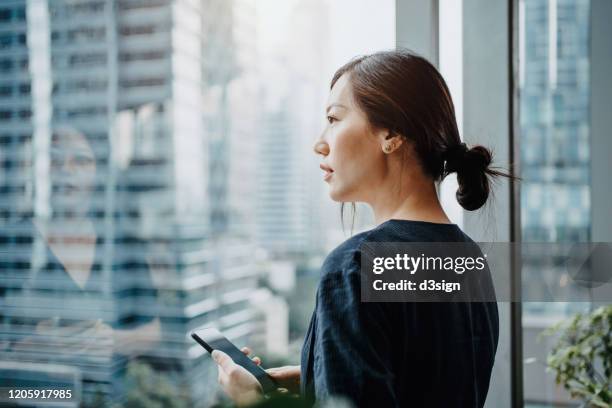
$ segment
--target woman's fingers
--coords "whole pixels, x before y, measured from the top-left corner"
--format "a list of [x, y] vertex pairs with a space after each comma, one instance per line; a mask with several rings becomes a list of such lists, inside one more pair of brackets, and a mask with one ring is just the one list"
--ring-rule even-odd
[[227, 375], [223, 369], [219, 365], [218, 368], [218, 383], [222, 385], [223, 385], [227, 384], [229, 380]]
[[288, 379], [299, 378], [300, 372], [299, 366], [284, 366], [282, 367], [270, 368], [265, 371], [272, 377], [279, 380]]
[[256, 377], [243, 367], [235, 363], [229, 355], [219, 350], [213, 350], [212, 357], [215, 362], [218, 366], [218, 381], [225, 393], [239, 406], [251, 405], [261, 397], [262, 392], [262, 388]]
[[279, 387], [286, 388], [291, 392], [299, 392], [300, 376], [300, 366], [284, 366], [282, 367], [272, 368], [265, 370], [277, 383]]
[[224, 386], [230, 384], [230, 374], [232, 373], [234, 364], [233, 360], [225, 353], [219, 350], [213, 350], [212, 355], [213, 360], [217, 363], [218, 367], [218, 383]]
[[220, 350], [213, 350], [212, 357], [217, 364], [227, 373], [231, 372], [235, 364], [229, 355]]
[[288, 376], [287, 372], [285, 371], [275, 370], [271, 370], [269, 369], [265, 371], [267, 372], [269, 376], [278, 381], [282, 381], [286, 379]]
[[[248, 356], [252, 353], [252, 350], [248, 347], [245, 346], [240, 349], [242, 353]], [[259, 357], [255, 356], [251, 358], [253, 362], [257, 365], [261, 365], [261, 360]]]

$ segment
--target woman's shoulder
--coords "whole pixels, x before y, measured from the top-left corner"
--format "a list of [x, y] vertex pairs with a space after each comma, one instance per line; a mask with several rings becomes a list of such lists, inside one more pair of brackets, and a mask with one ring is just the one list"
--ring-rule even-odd
[[383, 223], [373, 230], [374, 234], [370, 235], [370, 240], [378, 242], [472, 242], [471, 238], [461, 230], [457, 224], [451, 223], [440, 223], [415, 220], [391, 219]]
[[322, 270], [323, 274], [346, 271], [352, 269], [359, 264], [360, 256], [360, 250], [364, 242], [367, 242], [368, 238], [373, 232], [373, 230], [369, 230], [357, 234], [350, 237], [332, 250], [325, 259], [323, 263]]
[[338, 272], [349, 273], [353, 271], [359, 272], [361, 260], [361, 255], [369, 248], [368, 244], [381, 243], [424, 242], [473, 242], [471, 238], [466, 234], [455, 224], [432, 223], [423, 221], [401, 220], [392, 219], [382, 223], [374, 228], [354, 235], [343, 242], [331, 251], [324, 261], [322, 270], [323, 274]]

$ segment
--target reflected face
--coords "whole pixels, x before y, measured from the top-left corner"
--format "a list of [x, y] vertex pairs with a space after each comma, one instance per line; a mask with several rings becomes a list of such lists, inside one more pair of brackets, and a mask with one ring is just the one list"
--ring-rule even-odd
[[72, 129], [60, 129], [53, 133], [50, 150], [51, 162], [51, 172], [53, 203], [61, 203], [62, 209], [80, 212], [86, 211], [89, 206], [89, 201], [95, 186], [96, 165], [94, 152], [86, 138], [82, 133]]
[[383, 176], [385, 167], [383, 153], [381, 149], [381, 137], [371, 127], [366, 116], [358, 107], [354, 101], [348, 74], [344, 74], [337, 81], [330, 92], [327, 107], [327, 124], [321, 136], [315, 143], [314, 151], [322, 156], [321, 169], [325, 172], [323, 177], [330, 187], [330, 195], [333, 200], [342, 202], [355, 201], [368, 201], [368, 194], [372, 192]]

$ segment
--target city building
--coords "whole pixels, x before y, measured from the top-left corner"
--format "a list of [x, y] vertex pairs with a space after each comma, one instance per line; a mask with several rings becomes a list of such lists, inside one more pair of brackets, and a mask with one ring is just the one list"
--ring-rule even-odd
[[[127, 363], [135, 357], [166, 376], [182, 396], [205, 406], [216, 398], [216, 368], [203, 349], [187, 336], [193, 328], [215, 324], [232, 340], [245, 343], [259, 329], [250, 306], [250, 296], [256, 286], [258, 270], [249, 255], [255, 250], [250, 236], [223, 236], [221, 226], [249, 216], [231, 211], [224, 216], [214, 212], [229, 203], [223, 191], [231, 180], [218, 178], [216, 158], [228, 157], [220, 140], [228, 141], [228, 133], [219, 133], [206, 115], [207, 97], [219, 83], [230, 89], [241, 74], [219, 79], [230, 71], [225, 65], [216, 65], [209, 49], [229, 50], [228, 59], [245, 63], [248, 56], [230, 54], [249, 48], [249, 44], [211, 44], [210, 32], [236, 31], [232, 2], [217, 2], [216, 8], [197, 0], [46, 1], [9, 0], [0, 4], [0, 150], [2, 169], [0, 179], [3, 234], [1, 243], [3, 311], [0, 315], [1, 344], [0, 359], [79, 368], [83, 402], [120, 400], [130, 396], [129, 382], [123, 381]], [[52, 340], [36, 333], [40, 326], [18, 322], [37, 321], [85, 322], [94, 308], [115, 331], [135, 329], [158, 318], [161, 335], [153, 347], [130, 354], [111, 353], [100, 356], [85, 352], [42, 349], [37, 352], [17, 352], [9, 346], [30, 336], [52, 348]], [[63, 227], [67, 235], [78, 206], [86, 200], [88, 207], [80, 213], [97, 234], [95, 259], [91, 263], [90, 297], [84, 298], [39, 277], [46, 276], [49, 254], [44, 241], [31, 226], [49, 223]], [[238, 138], [253, 125], [254, 117], [246, 118], [231, 130]], [[85, 263], [82, 246], [67, 247], [66, 256]], [[255, 100], [241, 96], [245, 111]], [[27, 283], [34, 277], [39, 284], [32, 289]], [[248, 32], [238, 35], [239, 42], [252, 35]], [[253, 89], [253, 75], [243, 81]], [[240, 29], [246, 28], [243, 14]]]
[[[521, 237], [526, 249], [532, 242], [589, 242], [591, 238], [590, 109], [589, 46], [590, 0], [569, 1], [537, 0], [520, 2], [520, 36], [521, 56], [519, 60], [521, 189]], [[573, 313], [590, 309], [587, 302], [542, 302], [523, 303], [524, 357], [537, 362], [525, 365], [525, 398], [532, 402], [548, 401], [567, 402], [569, 396], [554, 385], [552, 376], [544, 376], [540, 362], [545, 362], [552, 338], [545, 343], [537, 337], [544, 329]], [[526, 299], [547, 299], [549, 282], [558, 281], [566, 271], [565, 266], [542, 268], [542, 253], [533, 253], [524, 257], [522, 265], [523, 295]]]

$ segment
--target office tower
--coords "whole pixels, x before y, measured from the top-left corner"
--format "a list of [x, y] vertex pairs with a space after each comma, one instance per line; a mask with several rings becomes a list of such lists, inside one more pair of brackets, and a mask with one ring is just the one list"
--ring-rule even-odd
[[[591, 238], [590, 165], [590, 113], [589, 40], [590, 0], [530, 0], [519, 2], [519, 56], [521, 191], [521, 226], [525, 252], [529, 252], [529, 242], [589, 242]], [[543, 330], [574, 312], [589, 308], [588, 304], [577, 302], [543, 302], [523, 302], [523, 357], [534, 362], [524, 365], [524, 392], [526, 403], [556, 402], [568, 403], [568, 395], [554, 385], [554, 377], [545, 373], [544, 364], [553, 339], [544, 340], [538, 337]], [[522, 267], [523, 295], [528, 299], [547, 299], [548, 282], [562, 282], [567, 271], [562, 263], [557, 267], [543, 267], [541, 253], [524, 256]], [[567, 253], [549, 254], [551, 260], [554, 255], [566, 257]]]
[[[205, 324], [217, 324], [231, 339], [245, 341], [255, 330], [247, 298], [256, 285], [257, 273], [250, 257], [254, 250], [251, 242], [243, 239], [217, 239], [209, 216], [218, 198], [209, 188], [209, 131], [204, 113], [209, 77], [224, 75], [226, 66], [205, 65], [207, 23], [217, 20], [234, 25], [233, 8], [208, 8], [205, 1], [82, 0], [11, 0], [0, 3], [0, 146], [3, 166], [1, 211], [3, 228], [1, 253], [3, 274], [12, 278], [2, 280], [3, 308], [0, 325], [4, 347], [11, 338], [35, 334], [36, 327], [16, 324], [21, 318], [75, 321], [86, 321], [93, 306], [115, 330], [129, 330], [159, 318], [162, 336], [154, 346], [137, 352], [138, 359], [167, 374], [168, 382], [197, 405], [207, 405], [214, 397], [217, 371], [204, 351], [186, 336], [189, 331]], [[45, 242], [31, 227], [19, 229], [23, 220], [69, 226], [74, 209], [84, 196], [73, 195], [80, 182], [86, 182], [88, 207], [84, 212], [97, 234], [99, 245], [91, 269], [97, 275], [92, 288], [99, 296], [89, 304], [50, 284], [29, 292], [28, 302], [18, 303], [27, 281], [47, 273]], [[123, 399], [131, 391], [122, 376], [128, 359], [120, 353], [100, 357], [87, 354], [14, 351], [3, 348], [0, 359], [78, 367], [82, 379], [83, 401]], [[62, 161], [94, 171], [78, 173], [76, 180], [65, 179], [70, 166], [54, 169]], [[67, 160], [63, 147], [87, 152]], [[54, 135], [65, 135], [66, 145], [55, 146]], [[26, 260], [16, 258], [27, 241]], [[75, 246], [71, 252], [81, 257], [84, 252]]]
[[323, 129], [325, 123], [324, 106], [328, 91], [329, 37], [328, 5], [326, 1], [298, 1], [286, 6], [288, 24], [283, 36], [273, 37], [273, 45], [268, 44], [262, 61], [264, 81], [268, 84], [262, 97], [261, 142], [259, 148], [259, 180], [257, 218], [257, 235], [258, 243], [276, 256], [310, 256], [321, 251], [325, 243], [325, 232], [329, 226], [321, 222], [325, 185], [320, 177], [319, 160], [313, 152], [314, 142]]
[[204, 7], [207, 11], [203, 16], [207, 39], [204, 43], [204, 75], [206, 83], [205, 102], [205, 121], [209, 138], [209, 164], [210, 174], [209, 191], [211, 199], [210, 208], [210, 221], [215, 235], [226, 234], [252, 239], [254, 235], [254, 194], [257, 182], [256, 169], [259, 163], [256, 156], [259, 136], [259, 122], [260, 107], [258, 102], [261, 89], [258, 73], [258, 62], [256, 22], [253, 18], [255, 11], [255, 2], [251, 0], [222, 1], [218, 0], [206, 0]]
[[307, 228], [308, 218], [306, 213], [307, 197], [299, 178], [299, 163], [303, 161], [299, 151], [296, 147], [296, 138], [290, 115], [284, 107], [280, 107], [277, 112], [264, 112], [263, 117], [259, 156], [262, 164], [259, 169], [258, 198], [257, 202], [258, 244], [274, 253], [287, 254], [304, 253], [308, 251], [307, 244]]
[[[523, 29], [524, 49], [520, 63], [521, 119], [521, 201], [522, 241], [527, 242], [588, 242], [590, 238], [590, 206], [589, 165], [590, 151], [589, 128], [589, 23], [590, 1], [541, 0], [520, 2], [524, 17]], [[541, 284], [547, 272], [537, 267], [537, 260], [525, 262], [523, 273], [525, 290], [543, 291]], [[526, 304], [525, 313], [537, 312], [565, 313], [555, 307], [573, 307], [578, 304], [533, 304]]]

